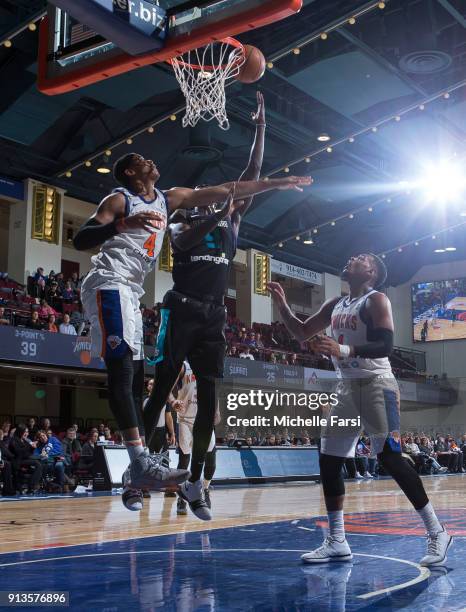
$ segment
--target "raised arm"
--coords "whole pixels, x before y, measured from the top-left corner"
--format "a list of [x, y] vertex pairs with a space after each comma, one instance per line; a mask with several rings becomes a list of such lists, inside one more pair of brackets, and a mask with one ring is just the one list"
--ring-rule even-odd
[[121, 192], [116, 192], [106, 197], [99, 205], [95, 214], [85, 223], [80, 227], [73, 240], [73, 244], [77, 250], [86, 250], [100, 246], [109, 239], [119, 233], [133, 229], [140, 228], [145, 228], [152, 232], [154, 228], [163, 229], [165, 222], [162, 216], [154, 212], [142, 212], [125, 219], [125, 197]]
[[303, 322], [298, 319], [292, 312], [287, 302], [284, 291], [280, 284], [276, 282], [269, 282], [268, 287], [271, 294], [272, 298], [278, 306], [282, 319], [289, 332], [300, 341], [305, 341], [329, 326], [331, 322], [331, 315], [334, 307], [340, 298], [334, 298], [325, 302], [317, 313], [311, 316]]
[[221, 208], [213, 214], [201, 217], [193, 224], [186, 223], [186, 214], [183, 210], [179, 210], [174, 213], [171, 218], [168, 229], [171, 241], [174, 246], [183, 251], [188, 250], [199, 244], [203, 240], [206, 235], [217, 227], [218, 223], [228, 215], [234, 198], [235, 189], [233, 187]]
[[300, 177], [293, 176], [274, 179], [251, 181], [242, 181], [238, 183], [230, 182], [217, 186], [204, 188], [195, 190], [186, 188], [174, 188], [165, 192], [170, 210], [174, 211], [180, 208], [206, 207], [212, 204], [225, 201], [232, 187], [236, 184], [235, 200], [239, 200], [262, 193], [277, 189], [284, 190], [303, 191], [304, 188], [311, 185], [312, 181], [311, 177]]
[[[263, 160], [266, 122], [265, 117], [265, 107], [263, 95], [258, 90], [257, 95], [258, 106], [256, 113], [253, 113], [252, 118], [256, 126], [255, 138], [251, 150], [248, 164], [238, 181], [258, 180], [261, 172]], [[249, 197], [238, 206], [236, 206], [232, 214], [232, 222], [235, 226], [239, 226], [240, 221], [251, 205], [253, 198]]]

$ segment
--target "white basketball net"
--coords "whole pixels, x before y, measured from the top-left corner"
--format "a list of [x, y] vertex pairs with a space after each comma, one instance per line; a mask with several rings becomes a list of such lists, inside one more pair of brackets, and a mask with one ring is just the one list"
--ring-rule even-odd
[[205, 48], [189, 51], [171, 60], [177, 79], [186, 100], [186, 112], [182, 121], [183, 127], [194, 127], [201, 118], [206, 121], [216, 119], [220, 128], [224, 130], [229, 130], [229, 123], [226, 111], [226, 101], [225, 88], [228, 81], [238, 76], [241, 67], [245, 61], [242, 47], [235, 47], [226, 40], [210, 43]]

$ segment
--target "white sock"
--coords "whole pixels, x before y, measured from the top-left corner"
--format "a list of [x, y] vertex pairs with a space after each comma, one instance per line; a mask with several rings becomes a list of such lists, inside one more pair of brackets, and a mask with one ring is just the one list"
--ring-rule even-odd
[[427, 531], [430, 535], [434, 535], [444, 530], [440, 523], [430, 502], [428, 502], [427, 505], [417, 511], [423, 521]]
[[340, 541], [345, 539], [344, 518], [343, 513], [343, 509], [338, 511], [328, 511], [327, 513], [329, 525], [329, 533], [330, 537], [334, 538]]
[[144, 448], [140, 440], [132, 440], [130, 441], [126, 440], [125, 443], [130, 460], [132, 461], [144, 453]]

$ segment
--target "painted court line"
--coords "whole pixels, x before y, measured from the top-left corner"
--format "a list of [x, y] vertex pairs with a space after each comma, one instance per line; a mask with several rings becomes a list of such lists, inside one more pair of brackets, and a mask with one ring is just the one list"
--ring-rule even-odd
[[[142, 551], [127, 551], [103, 553], [93, 553], [81, 555], [76, 555], [53, 557], [42, 559], [27, 560], [0, 564], [0, 568], [41, 563], [46, 563], [52, 561], [58, 561], [87, 558], [132, 555], [139, 555], [175, 553], [199, 553], [204, 554], [208, 553], [243, 552], [256, 552], [265, 553], [269, 552], [278, 553], [303, 553], [307, 550], [287, 549], [245, 549], [218, 548], [209, 550], [195, 549], [166, 549]], [[421, 566], [417, 563], [402, 559], [362, 553], [353, 553], [354, 556], [366, 557], [392, 561], [406, 564], [414, 567], [419, 570], [419, 575], [413, 579], [387, 588], [357, 596], [360, 599], [368, 599], [393, 592], [410, 587], [427, 579], [430, 575], [430, 570]]]

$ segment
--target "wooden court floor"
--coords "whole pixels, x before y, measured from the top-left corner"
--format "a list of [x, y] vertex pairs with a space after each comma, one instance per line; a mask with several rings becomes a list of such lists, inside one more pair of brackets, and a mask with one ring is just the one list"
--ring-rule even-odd
[[[140, 513], [129, 512], [122, 505], [120, 495], [69, 497], [0, 502], [1, 526], [0, 553], [8, 553], [89, 544], [128, 540], [158, 535], [213, 530], [221, 528], [308, 518], [325, 515], [325, 509], [320, 485], [313, 483], [291, 483], [278, 485], [224, 488], [216, 487], [212, 492], [214, 519], [209, 523], [201, 522], [191, 515], [180, 517], [176, 516], [176, 498], [166, 498], [160, 493], [153, 493]], [[346, 482], [347, 498], [345, 508], [346, 513], [377, 512], [393, 512], [411, 510], [411, 506], [392, 479]], [[439, 510], [454, 510], [462, 512], [466, 517], [466, 475], [425, 477], [423, 481], [433, 504]], [[413, 519], [418, 519], [413, 511]]]

